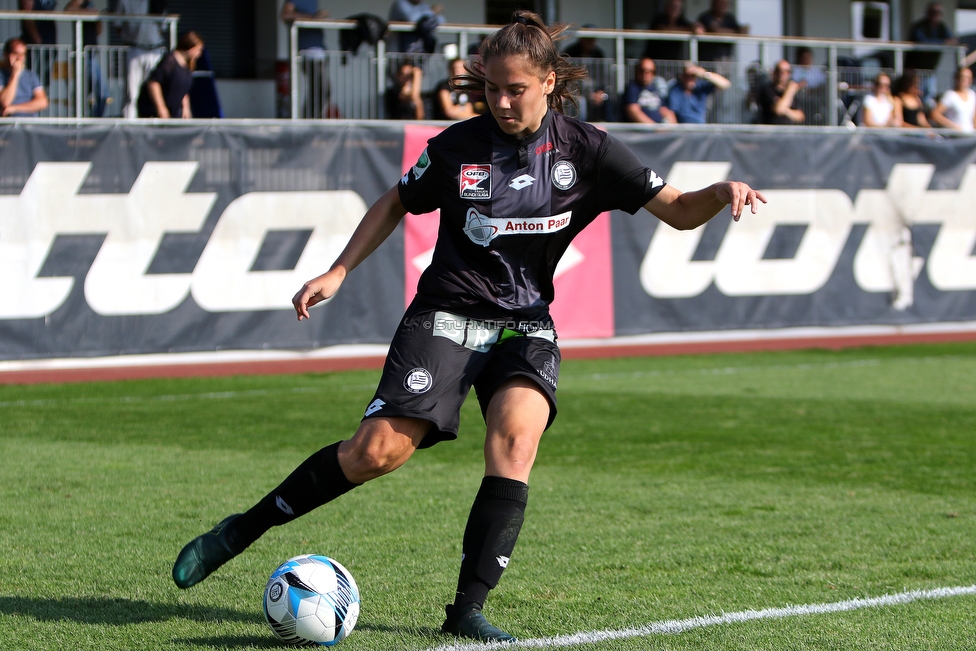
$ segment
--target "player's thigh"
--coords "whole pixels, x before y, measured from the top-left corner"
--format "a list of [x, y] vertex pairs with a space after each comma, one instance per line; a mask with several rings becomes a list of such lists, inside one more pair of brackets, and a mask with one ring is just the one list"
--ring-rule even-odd
[[524, 376], [516, 376], [507, 380], [495, 390], [485, 414], [487, 429], [485, 444], [486, 475], [504, 477], [527, 483], [538, 449], [540, 441], [549, 421], [550, 413], [550, 402], [546, 394], [535, 380]]
[[420, 444], [430, 427], [430, 423], [420, 419], [404, 417], [389, 417], [387, 418], [371, 418], [363, 420], [352, 439], [340, 443], [338, 454], [340, 466], [349, 481], [356, 483], [362, 483], [393, 471], [407, 461]]

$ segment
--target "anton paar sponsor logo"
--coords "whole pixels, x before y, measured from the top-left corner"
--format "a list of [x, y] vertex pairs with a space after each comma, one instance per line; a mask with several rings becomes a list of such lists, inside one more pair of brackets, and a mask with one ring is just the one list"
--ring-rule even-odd
[[464, 232], [474, 243], [486, 247], [497, 237], [507, 235], [532, 235], [549, 234], [562, 230], [570, 224], [572, 216], [571, 211], [548, 217], [516, 218], [491, 218], [479, 213], [475, 208], [470, 208], [467, 214]]
[[486, 200], [491, 198], [491, 164], [462, 164], [459, 176], [459, 190], [460, 198], [474, 200]]

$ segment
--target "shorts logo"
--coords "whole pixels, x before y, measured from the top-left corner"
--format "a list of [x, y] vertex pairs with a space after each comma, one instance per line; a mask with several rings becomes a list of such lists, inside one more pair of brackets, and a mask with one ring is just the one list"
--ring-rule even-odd
[[558, 377], [558, 366], [554, 355], [550, 355], [550, 359], [544, 363], [543, 368], [538, 371], [541, 377], [554, 387], [557, 387]]
[[491, 164], [462, 164], [459, 179], [459, 188], [460, 198], [480, 200], [491, 198]]
[[377, 412], [381, 410], [386, 403], [382, 400], [377, 398], [368, 406], [364, 414], [364, 418], [368, 417]]
[[560, 190], [567, 190], [574, 186], [577, 180], [577, 172], [574, 166], [569, 161], [563, 160], [556, 163], [551, 170], [551, 176], [553, 185]]
[[406, 390], [415, 394], [421, 394], [429, 391], [432, 385], [432, 377], [429, 371], [423, 368], [415, 368], [408, 373], [404, 379], [403, 385]]

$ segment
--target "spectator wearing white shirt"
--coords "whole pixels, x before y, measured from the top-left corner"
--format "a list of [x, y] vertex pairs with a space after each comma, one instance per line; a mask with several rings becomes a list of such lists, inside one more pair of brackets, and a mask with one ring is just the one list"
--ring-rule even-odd
[[967, 67], [957, 69], [954, 79], [956, 84], [953, 90], [946, 91], [931, 114], [932, 122], [937, 126], [953, 129], [966, 133], [973, 133], [976, 129], [976, 94], [971, 87], [973, 79], [972, 71]]
[[888, 127], [897, 126], [894, 108], [894, 102], [891, 92], [891, 78], [884, 72], [878, 74], [874, 82], [874, 92], [865, 95], [863, 102], [862, 122], [865, 127]]

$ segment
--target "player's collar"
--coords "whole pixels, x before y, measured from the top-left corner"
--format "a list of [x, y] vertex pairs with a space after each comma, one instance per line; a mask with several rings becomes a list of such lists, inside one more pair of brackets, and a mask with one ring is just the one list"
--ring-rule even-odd
[[552, 116], [553, 110], [547, 109], [539, 128], [528, 136], [520, 137], [505, 133], [492, 117], [492, 121], [495, 133], [503, 142], [517, 146], [523, 144], [531, 143], [538, 139], [548, 128], [552, 120]]

